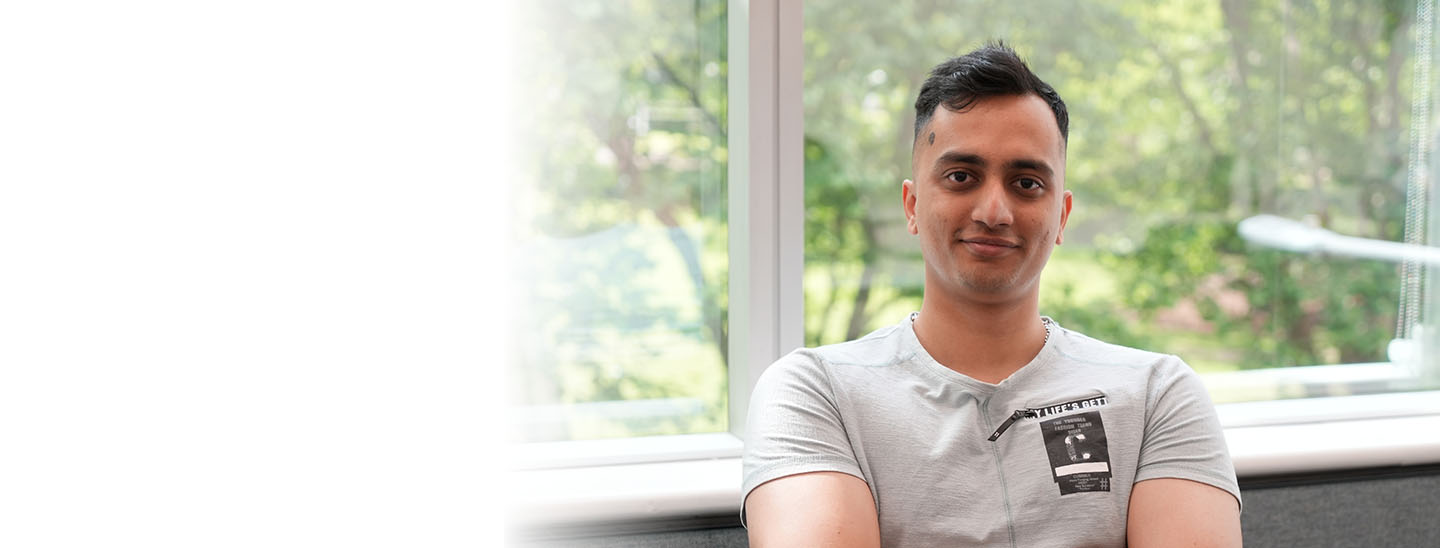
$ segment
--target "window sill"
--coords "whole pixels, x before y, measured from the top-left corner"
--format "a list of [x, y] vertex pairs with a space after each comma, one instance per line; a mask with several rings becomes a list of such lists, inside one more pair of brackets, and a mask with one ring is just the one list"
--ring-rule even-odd
[[[632, 464], [614, 464], [626, 457], [615, 451], [627, 444], [619, 441], [609, 443], [610, 454], [602, 460], [611, 464], [519, 471], [514, 478], [519, 503], [512, 510], [512, 526], [525, 532], [565, 530], [582, 534], [615, 534], [640, 530], [639, 524], [702, 518], [739, 513], [741, 472], [738, 439], [727, 434], [706, 435], [700, 456], [685, 448], [686, 439], [631, 440], [634, 446], [669, 447], [662, 453], [668, 461], [632, 454], [630, 459], [649, 461]], [[1440, 463], [1440, 391], [1217, 405], [1238, 477], [1244, 478], [1352, 469]]]
[[1217, 407], [1238, 476], [1243, 478], [1349, 469], [1427, 464], [1440, 462], [1440, 391], [1418, 392], [1223, 404]]

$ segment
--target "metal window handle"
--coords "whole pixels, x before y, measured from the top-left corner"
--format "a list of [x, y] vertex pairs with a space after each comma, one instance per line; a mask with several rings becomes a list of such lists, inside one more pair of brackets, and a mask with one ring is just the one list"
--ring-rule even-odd
[[1240, 221], [1237, 228], [1242, 238], [1256, 245], [1292, 252], [1326, 254], [1338, 256], [1366, 258], [1394, 262], [1412, 261], [1440, 265], [1440, 248], [1385, 240], [1363, 238], [1341, 235], [1327, 229], [1311, 226], [1299, 221], [1272, 215], [1258, 215]]

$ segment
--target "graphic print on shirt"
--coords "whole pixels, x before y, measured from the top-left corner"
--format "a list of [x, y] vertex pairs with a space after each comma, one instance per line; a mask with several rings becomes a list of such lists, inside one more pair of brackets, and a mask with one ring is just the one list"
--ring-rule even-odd
[[1052, 478], [1058, 484], [1061, 496], [1084, 492], [1109, 492], [1111, 473], [1106, 435], [1099, 410], [1067, 415], [1040, 423], [1046, 449], [1052, 469]]
[[1051, 416], [1058, 415], [1078, 410], [1100, 407], [1108, 404], [1107, 396], [1101, 395], [1091, 397], [1084, 398], [1062, 403], [1035, 408], [1029, 408], [1027, 411], [1031, 412], [1035, 418], [1045, 418]]

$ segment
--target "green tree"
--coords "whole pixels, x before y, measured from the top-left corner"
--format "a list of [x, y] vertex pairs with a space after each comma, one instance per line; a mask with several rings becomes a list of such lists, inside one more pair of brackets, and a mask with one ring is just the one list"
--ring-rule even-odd
[[1204, 368], [1241, 368], [1384, 360], [1385, 342], [1394, 335], [1399, 279], [1394, 264], [1289, 255], [1246, 245], [1234, 230], [1240, 220], [1261, 212], [1307, 220], [1346, 234], [1395, 240], [1403, 230], [1413, 42], [1413, 3], [1297, 2], [1246, 0], [945, 3], [901, 0], [892, 2], [809, 4], [806, 13], [807, 340], [812, 343], [837, 342], [893, 322], [918, 305], [922, 280], [916, 244], [903, 231], [898, 180], [908, 176], [915, 90], [933, 64], [993, 39], [1005, 39], [1065, 96], [1072, 116], [1066, 184], [1077, 196], [1065, 246], [1058, 248], [1042, 289], [1042, 312], [1100, 338], [1182, 354]]
[[519, 276], [526, 280], [525, 313], [516, 326], [524, 350], [511, 375], [517, 386], [517, 403], [539, 405], [635, 400], [703, 402], [702, 411], [663, 418], [573, 419], [555, 431], [521, 431], [525, 439], [555, 439], [710, 431], [725, 428], [726, 298], [726, 1], [702, 0], [686, 3], [655, 1], [544, 0], [523, 5], [515, 95], [531, 108], [515, 114], [522, 180], [535, 181], [521, 207], [520, 248], [529, 251]]

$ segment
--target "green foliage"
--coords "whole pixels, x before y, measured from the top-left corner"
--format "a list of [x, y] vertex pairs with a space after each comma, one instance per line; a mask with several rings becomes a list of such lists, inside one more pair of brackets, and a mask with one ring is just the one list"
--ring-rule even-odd
[[[515, 434], [526, 441], [724, 431], [727, 413], [725, 288], [728, 280], [726, 248], [726, 1], [709, 0], [681, 3], [644, 0], [540, 0], [520, 7], [525, 32], [518, 35], [517, 96], [531, 108], [516, 113], [519, 178], [536, 182], [519, 204], [518, 246], [526, 255], [512, 268], [524, 287], [522, 315], [516, 321], [521, 356], [510, 364], [514, 403], [532, 409]], [[607, 405], [614, 401], [639, 401], [630, 407]]]
[[[1155, 322], [1157, 315], [1180, 308], [1193, 311], [1196, 320], [1227, 346], [1237, 349], [1235, 367], [1243, 369], [1293, 365], [1385, 361], [1384, 351], [1393, 331], [1398, 303], [1398, 273], [1394, 264], [1305, 256], [1247, 246], [1235, 230], [1235, 222], [1190, 219], [1151, 226], [1142, 246], [1132, 252], [1104, 254], [1100, 261], [1114, 272], [1122, 287], [1121, 300], [1142, 322]], [[1169, 350], [1179, 353], [1187, 350], [1203, 355], [1213, 351], [1201, 348]]]
[[[1413, 3], [1174, 0], [1039, 1], [1035, 2], [896, 0], [885, 2], [808, 3], [805, 12], [805, 335], [807, 345], [839, 342], [892, 323], [920, 306], [924, 268], [901, 211], [900, 181], [909, 175], [916, 89], [936, 63], [993, 39], [1005, 39], [1066, 98], [1072, 119], [1065, 184], [1076, 196], [1064, 246], [1057, 250], [1042, 282], [1041, 310], [1064, 325], [1117, 343], [1179, 354], [1202, 370], [1379, 361], [1395, 327], [1399, 280], [1394, 265], [1256, 249], [1239, 239], [1235, 223], [1260, 212], [1307, 220], [1344, 234], [1395, 240], [1402, 236], [1409, 136]], [[540, 182], [517, 208], [528, 308], [517, 323], [524, 355], [512, 372], [519, 404], [566, 407], [622, 399], [673, 403], [696, 412], [623, 419], [576, 413], [553, 430], [524, 432], [524, 439], [560, 439], [723, 430], [727, 325], [727, 4], [724, 0], [542, 0], [524, 5], [527, 32], [518, 35], [517, 96], [529, 104], [515, 115], [521, 180]]]
[[[1004, 38], [1067, 99], [1071, 118], [1066, 185], [1076, 196], [1065, 246], [1058, 250], [1042, 282], [1041, 311], [1070, 327], [1113, 342], [1180, 354], [1202, 369], [1222, 370], [1384, 360], [1385, 345], [1394, 334], [1399, 278], [1394, 265], [1329, 257], [1308, 257], [1255, 248], [1244, 243], [1234, 229], [1239, 220], [1262, 212], [1311, 221], [1343, 234], [1397, 240], [1403, 228], [1414, 3], [1313, 2], [1194, 0], [943, 4], [900, 0], [886, 3], [841, 3], [806, 6], [807, 248], [807, 285], [807, 342], [828, 344], [897, 321], [906, 306], [917, 307], [922, 280], [915, 243], [903, 230], [898, 183], [909, 171], [913, 96], [928, 67], [992, 38]], [[851, 330], [835, 317], [847, 314], [864, 326]]]

